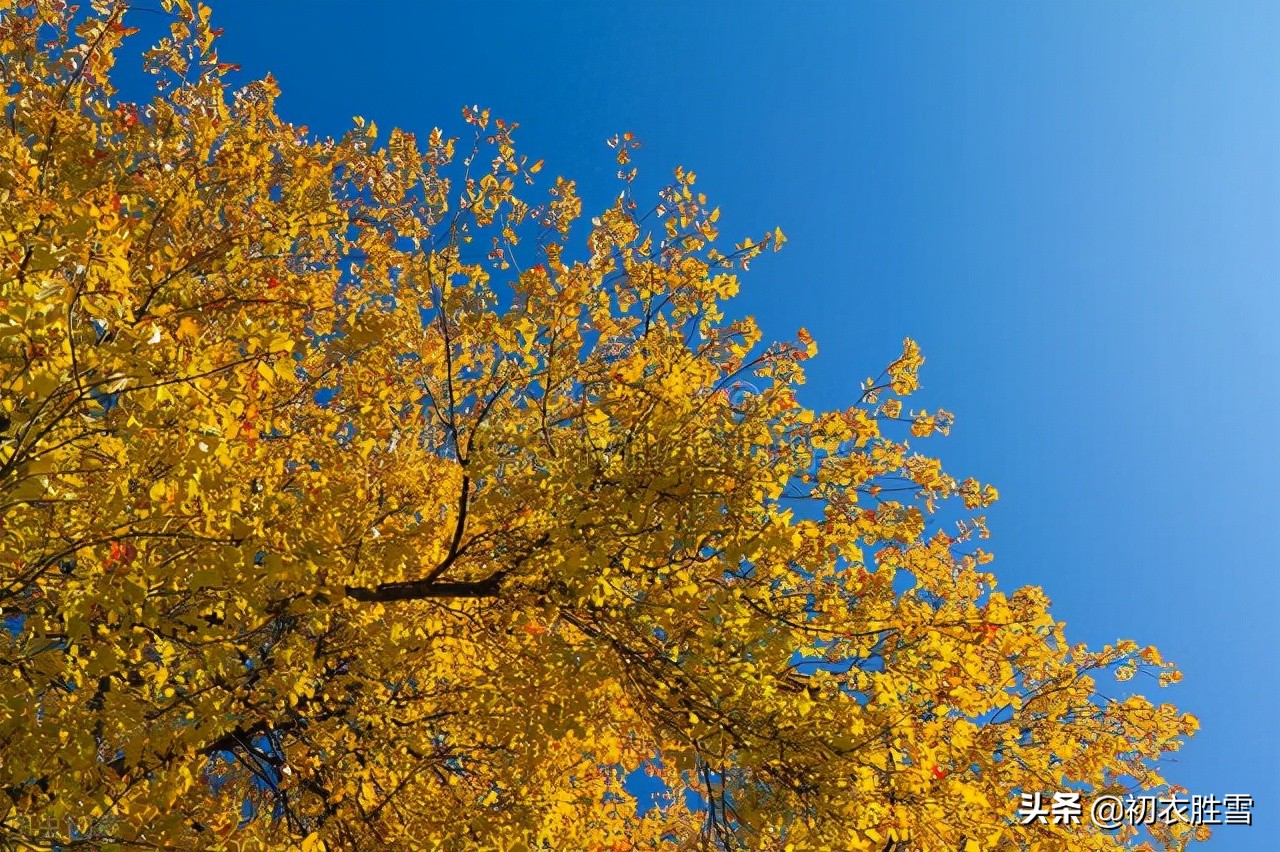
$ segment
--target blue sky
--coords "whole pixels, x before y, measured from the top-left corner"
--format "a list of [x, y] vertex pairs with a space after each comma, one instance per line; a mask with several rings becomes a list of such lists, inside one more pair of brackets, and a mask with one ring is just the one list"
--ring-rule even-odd
[[918, 339], [927, 357], [921, 403], [953, 409], [959, 420], [951, 438], [930, 445], [952, 472], [996, 483], [1003, 497], [990, 518], [1001, 586], [1043, 585], [1072, 640], [1098, 645], [1125, 636], [1156, 645], [1186, 673], [1181, 686], [1147, 692], [1199, 715], [1203, 728], [1169, 773], [1193, 794], [1254, 794], [1254, 827], [1221, 827], [1209, 850], [1280, 849], [1277, 725], [1280, 674], [1274, 574], [1280, 547], [1276, 418], [1280, 411], [1280, 157], [1280, 4], [1094, 4], [576, 3], [468, 4], [247, 2], [214, 2], [223, 60], [242, 64], [245, 78], [271, 71], [282, 86], [281, 113], [321, 134], [341, 134], [354, 114], [423, 133], [436, 124], [461, 135], [460, 106], [475, 103], [519, 124], [523, 151], [579, 183], [591, 211], [616, 191], [606, 137], [630, 129], [646, 143], [637, 163], [655, 190], [679, 163], [697, 171], [700, 185], [723, 210], [722, 231], [735, 238], [781, 226], [791, 243], [754, 267], [731, 311], [756, 315], [769, 338], [788, 338], [805, 325], [821, 345], [801, 401], [826, 409], [850, 403], [861, 380], [894, 358], [905, 335]]

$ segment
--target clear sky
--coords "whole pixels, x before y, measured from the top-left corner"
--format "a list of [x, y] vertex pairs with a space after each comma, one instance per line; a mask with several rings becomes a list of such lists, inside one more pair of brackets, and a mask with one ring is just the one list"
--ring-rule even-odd
[[801, 401], [827, 409], [851, 403], [860, 381], [896, 357], [903, 336], [916, 337], [926, 354], [922, 404], [953, 409], [959, 420], [951, 438], [928, 444], [954, 474], [994, 482], [1003, 496], [990, 518], [1001, 586], [1043, 585], [1072, 640], [1097, 645], [1124, 637], [1156, 645], [1183, 668], [1186, 681], [1172, 688], [1138, 687], [1200, 716], [1203, 729], [1168, 771], [1193, 794], [1252, 793], [1255, 826], [1220, 828], [1205, 849], [1227, 852], [1280, 849], [1280, 679], [1276, 573], [1280, 560], [1280, 473], [1275, 432], [1280, 401], [1280, 5], [1242, 3], [1079, 4], [523, 3], [519, 5], [213, 1], [224, 61], [243, 64], [245, 79], [271, 71], [282, 85], [281, 113], [321, 134], [340, 134], [355, 114], [422, 133], [436, 125], [461, 136], [460, 106], [475, 103], [521, 125], [517, 140], [550, 171], [578, 179], [590, 212], [616, 191], [606, 137], [631, 129], [646, 143], [637, 163], [655, 190], [682, 163], [723, 211], [722, 232], [735, 238], [781, 226], [792, 242], [753, 267], [731, 312], [755, 314], [769, 338], [790, 338], [805, 325], [821, 345]]

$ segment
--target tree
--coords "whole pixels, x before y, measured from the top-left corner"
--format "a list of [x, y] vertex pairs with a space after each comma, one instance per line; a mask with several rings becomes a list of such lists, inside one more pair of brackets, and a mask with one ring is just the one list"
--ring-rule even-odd
[[[923, 360], [913, 341], [847, 410], [814, 412], [795, 401], [813, 339], [762, 346], [757, 325], [721, 313], [748, 262], [784, 241], [780, 231], [721, 250], [713, 210], [682, 169], [652, 209], [637, 200], [632, 136], [615, 139], [622, 194], [587, 225], [572, 180], [556, 179], [541, 203], [520, 197], [542, 167], [515, 151], [512, 125], [467, 109], [474, 140], [388, 134], [361, 120], [342, 140], [318, 140], [276, 116], [271, 78], [232, 91], [206, 8], [165, 0], [173, 31], [146, 55], [159, 91], [147, 105], [117, 99], [109, 74], [126, 36], [123, 4], [99, 4], [86, 16], [55, 0], [8, 0], [0, 5], [2, 153], [0, 177], [0, 634], [0, 838], [41, 848], [59, 836], [92, 848], [245, 848], [1031, 850], [1130, 848], [1137, 840], [1089, 825], [1017, 824], [1019, 793], [1074, 788], [1094, 794], [1163, 787], [1155, 761], [1195, 730], [1195, 719], [1141, 697], [1104, 698], [1097, 674], [1179, 676], [1154, 650], [1123, 641], [1096, 652], [1068, 644], [1039, 589], [1000, 593], [977, 544], [994, 488], [950, 476], [909, 444], [950, 427], [950, 414], [905, 409]], [[665, 794], [654, 807], [638, 806], [627, 774], [645, 768]], [[1155, 826], [1159, 841], [1181, 849], [1191, 828]], [[960, 518], [951, 536], [936, 521]]]

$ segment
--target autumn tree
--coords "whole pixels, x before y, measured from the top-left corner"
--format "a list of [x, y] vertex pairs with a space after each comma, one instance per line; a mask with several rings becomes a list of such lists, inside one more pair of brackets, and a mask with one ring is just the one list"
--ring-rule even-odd
[[[1106, 697], [1099, 676], [1178, 675], [1154, 650], [1123, 641], [1096, 651], [1069, 644], [1038, 588], [999, 592], [979, 544], [993, 487], [952, 477], [915, 445], [950, 426], [950, 414], [908, 407], [923, 359], [912, 341], [844, 410], [815, 412], [795, 400], [813, 339], [765, 345], [755, 323], [722, 313], [751, 259], [782, 244], [781, 231], [722, 248], [713, 210], [685, 170], [650, 204], [630, 163], [637, 141], [617, 138], [618, 200], [587, 221], [572, 180], [543, 183], [504, 123], [468, 109], [466, 138], [379, 131], [360, 119], [342, 140], [318, 139], [276, 115], [270, 77], [233, 90], [205, 7], [164, 0], [172, 31], [145, 55], [158, 89], [147, 104], [118, 98], [109, 74], [130, 30], [120, 3], [78, 11], [55, 0], [2, 0], [0, 13], [0, 531], [0, 844], [46, 849], [60, 837], [88, 848], [519, 849], [1107, 850], [1133, 848], [1136, 838], [1083, 825], [1016, 824], [1019, 793], [1074, 788], [1091, 793], [1162, 789], [1156, 761], [1195, 729], [1195, 719], [1140, 696]], [[664, 793], [651, 807], [623, 779], [643, 767]], [[1190, 829], [1172, 825], [1155, 842], [1181, 849]]]

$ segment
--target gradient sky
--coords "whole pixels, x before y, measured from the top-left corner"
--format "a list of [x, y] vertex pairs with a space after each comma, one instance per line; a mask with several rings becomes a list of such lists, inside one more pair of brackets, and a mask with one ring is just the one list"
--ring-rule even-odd
[[734, 239], [781, 225], [791, 243], [754, 265], [729, 313], [756, 315], [770, 340], [807, 326], [822, 347], [800, 400], [823, 409], [848, 405], [862, 379], [896, 358], [904, 335], [918, 339], [927, 358], [918, 404], [954, 410], [959, 420], [951, 438], [926, 444], [954, 473], [996, 483], [1003, 499], [989, 515], [1002, 588], [1043, 585], [1072, 640], [1097, 645], [1124, 637], [1155, 645], [1186, 674], [1177, 687], [1136, 686], [1199, 716], [1203, 727], [1168, 773], [1193, 794], [1252, 793], [1255, 826], [1222, 828], [1204, 849], [1225, 852], [1280, 849], [1279, 643], [1274, 580], [1280, 544], [1276, 419], [1280, 411], [1280, 239], [1280, 5], [1243, 3], [1071, 4], [534, 3], [458, 4], [213, 1], [223, 60], [242, 64], [244, 80], [271, 71], [284, 91], [278, 107], [286, 119], [335, 136], [357, 115], [422, 133], [434, 126], [465, 136], [459, 107], [473, 102], [522, 125], [516, 140], [549, 171], [577, 179], [591, 213], [617, 192], [606, 137], [630, 129], [646, 143], [636, 163], [654, 191], [683, 163], [723, 211], [722, 233]]

